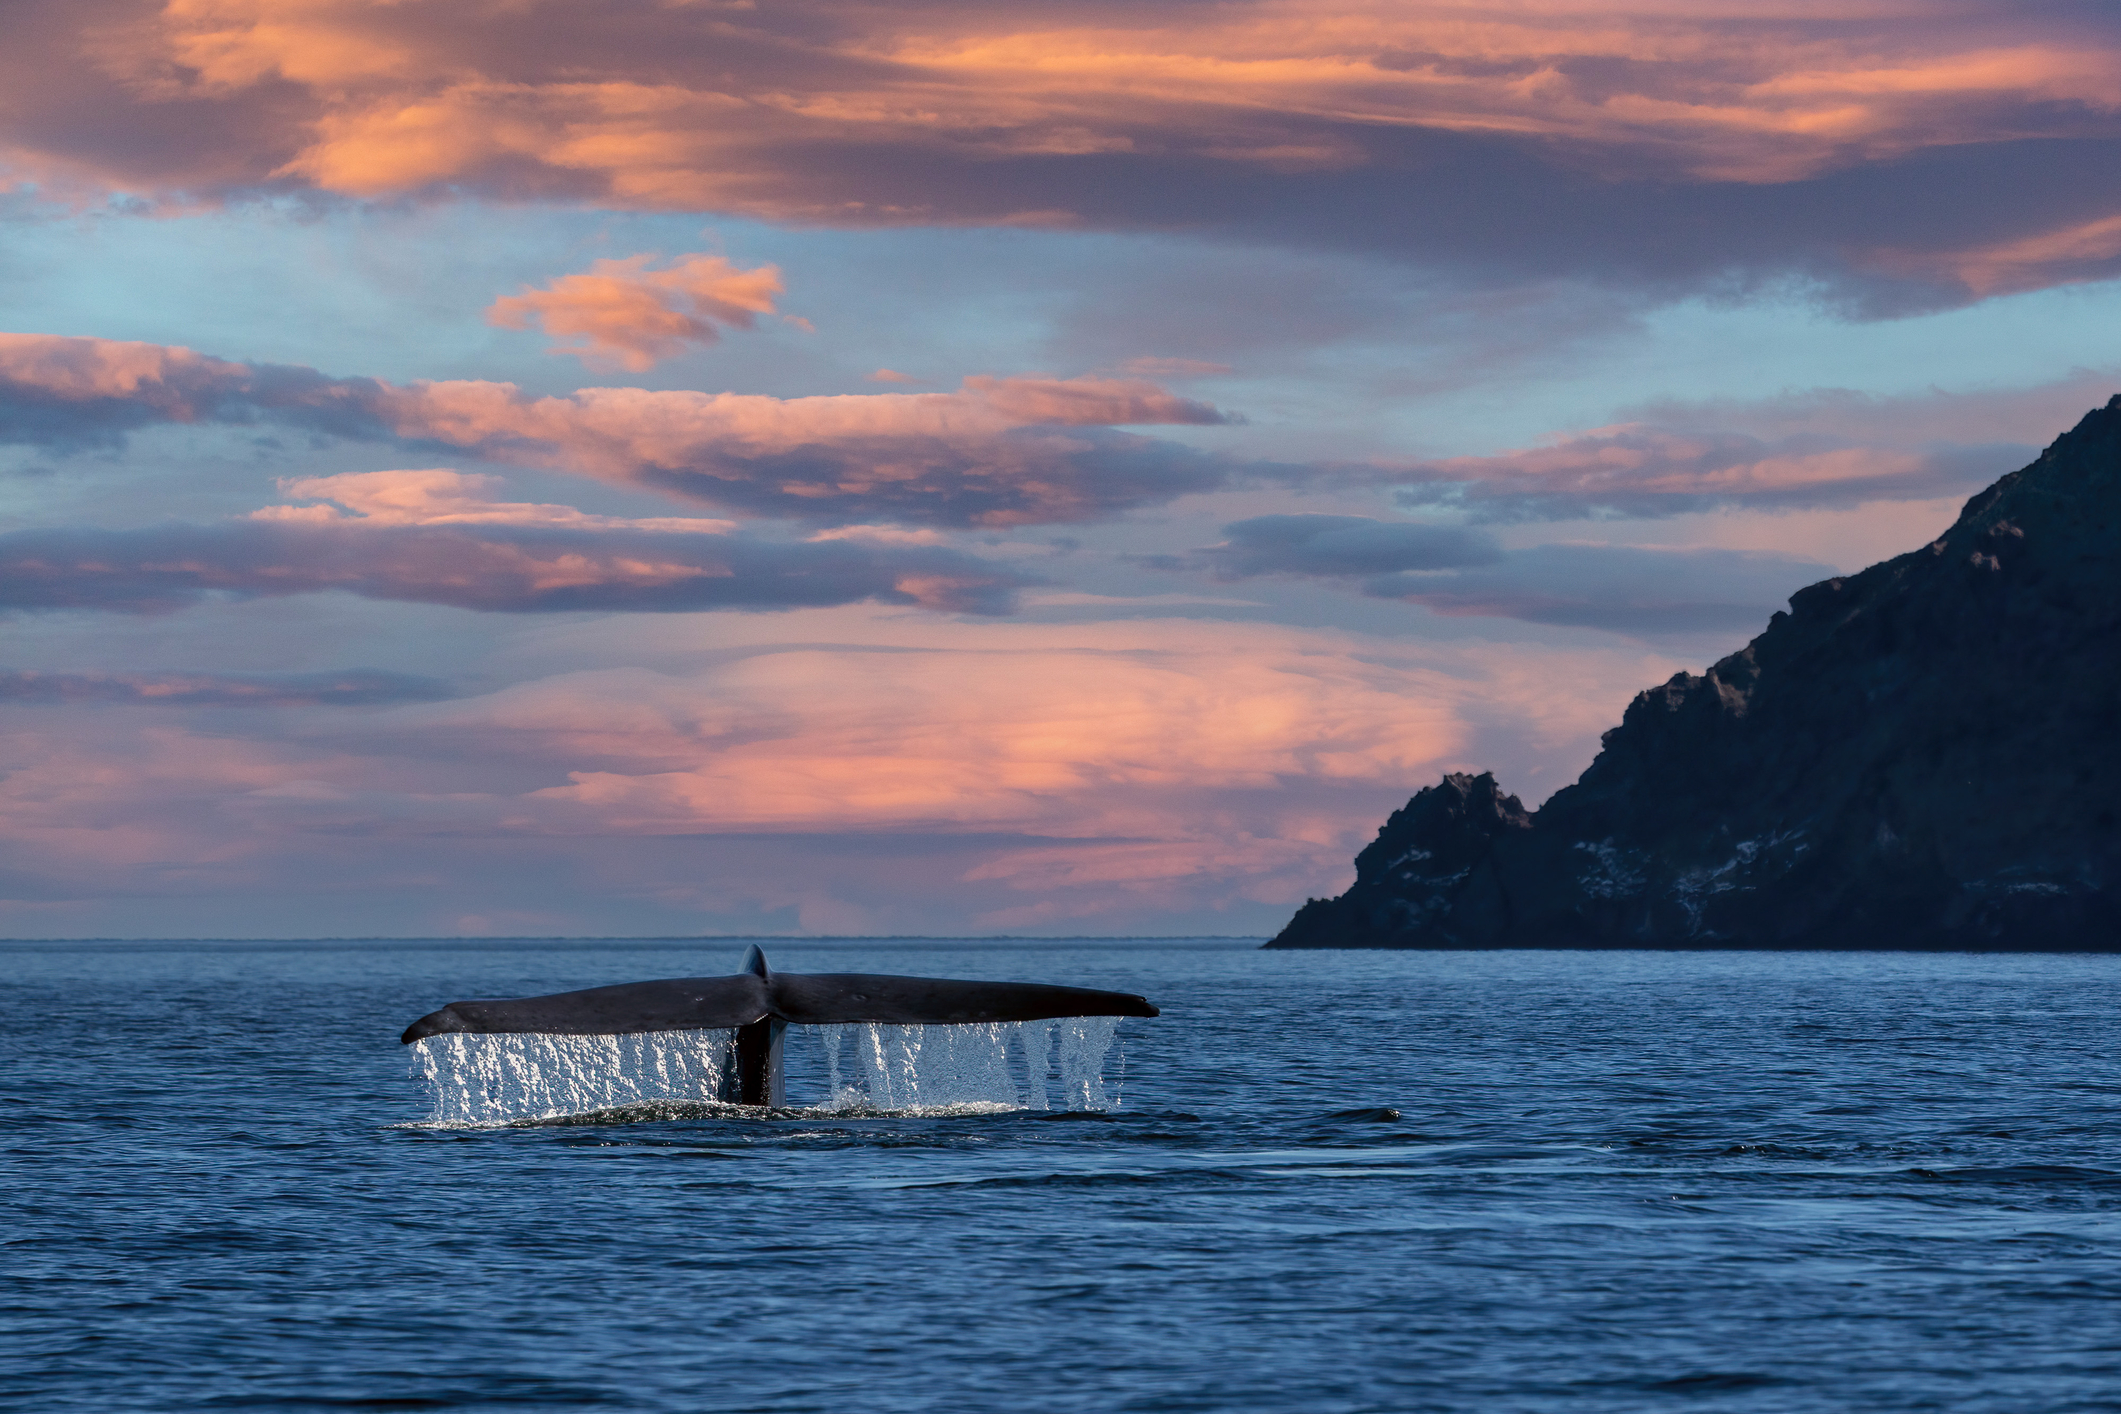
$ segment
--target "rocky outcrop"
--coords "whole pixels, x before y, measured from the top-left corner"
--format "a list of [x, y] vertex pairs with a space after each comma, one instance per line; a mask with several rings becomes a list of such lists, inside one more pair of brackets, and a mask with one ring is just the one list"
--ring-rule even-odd
[[2121, 396], [2056, 441], [2038, 460], [1974, 497], [1944, 537], [1908, 555], [1800, 590], [1754, 642], [1699, 675], [1682, 674], [1637, 696], [1580, 779], [1529, 814], [1489, 776], [1452, 775], [1416, 794], [1357, 859], [1357, 882], [1340, 898], [1309, 901], [1269, 947], [1712, 947], [2121, 951], [2121, 563]]

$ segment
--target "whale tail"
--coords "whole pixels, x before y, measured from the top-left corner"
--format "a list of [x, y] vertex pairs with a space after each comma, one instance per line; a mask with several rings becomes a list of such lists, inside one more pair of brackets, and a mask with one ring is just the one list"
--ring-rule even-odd
[[456, 1001], [412, 1023], [400, 1038], [407, 1045], [444, 1032], [601, 1035], [696, 1029], [729, 1029], [734, 1031], [719, 1100], [748, 1105], [785, 1104], [782, 1059], [783, 1034], [788, 1024], [968, 1024], [1084, 1016], [1157, 1016], [1159, 1009], [1138, 995], [1046, 984], [968, 981], [871, 974], [793, 974], [772, 972], [760, 947], [751, 945], [736, 975], [621, 984], [539, 997]]
[[[737, 1028], [730, 1047], [730, 1063], [721, 1070], [719, 1101], [736, 1104], [780, 1107], [786, 1104], [783, 1059], [783, 1042], [787, 1021], [771, 1015]], [[739, 973], [757, 977], [771, 993], [772, 974], [762, 949], [755, 943], [748, 948]]]

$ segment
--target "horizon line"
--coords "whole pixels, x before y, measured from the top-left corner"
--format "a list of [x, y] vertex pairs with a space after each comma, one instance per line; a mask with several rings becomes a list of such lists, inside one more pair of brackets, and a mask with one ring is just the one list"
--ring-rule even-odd
[[1248, 941], [1270, 937], [1265, 934], [1222, 935], [1199, 933], [1147, 934], [1138, 933], [1045, 935], [972, 934], [822, 935], [780, 935], [756, 933], [708, 935], [657, 934], [653, 935], [348, 935], [301, 937], [262, 935], [247, 937], [221, 936], [100, 936], [0, 938], [0, 945], [35, 943], [125, 943], [288, 942], [292, 943], [415, 942], [463, 943], [468, 942], [821, 942], [958, 941]]

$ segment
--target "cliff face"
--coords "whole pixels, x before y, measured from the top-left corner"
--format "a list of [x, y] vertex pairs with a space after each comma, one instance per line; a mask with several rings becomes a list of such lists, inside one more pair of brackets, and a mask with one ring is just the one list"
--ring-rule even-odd
[[1974, 497], [1944, 537], [1908, 555], [1800, 590], [1754, 642], [1699, 675], [1682, 674], [1637, 696], [1582, 777], [1529, 815], [1488, 776], [1453, 775], [1417, 794], [1357, 859], [1358, 882], [1338, 899], [1309, 901], [1269, 947], [1758, 947], [2121, 951], [2121, 567], [2113, 550], [2121, 516], [2121, 396], [2056, 441], [2038, 460]]

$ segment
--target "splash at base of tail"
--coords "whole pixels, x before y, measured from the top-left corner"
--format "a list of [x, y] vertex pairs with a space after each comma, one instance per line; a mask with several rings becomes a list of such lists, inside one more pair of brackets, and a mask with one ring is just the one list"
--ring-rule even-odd
[[749, 948], [741, 971], [731, 976], [629, 983], [537, 997], [453, 1002], [411, 1024], [400, 1038], [405, 1045], [445, 1032], [598, 1035], [722, 1028], [734, 1029], [729, 1065], [723, 1067], [720, 1100], [747, 1105], [784, 1105], [783, 1034], [789, 1024], [825, 1025], [862, 1022], [922, 1025], [976, 1024], [1090, 1016], [1158, 1016], [1160, 1009], [1137, 995], [1047, 984], [967, 981], [868, 974], [789, 974], [772, 972], [759, 946]]

